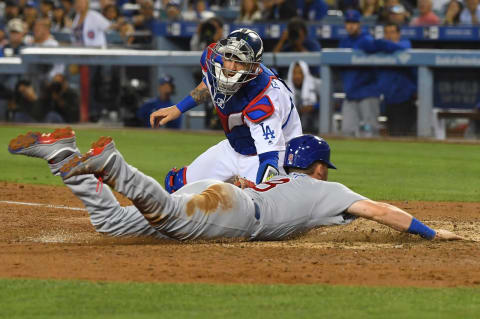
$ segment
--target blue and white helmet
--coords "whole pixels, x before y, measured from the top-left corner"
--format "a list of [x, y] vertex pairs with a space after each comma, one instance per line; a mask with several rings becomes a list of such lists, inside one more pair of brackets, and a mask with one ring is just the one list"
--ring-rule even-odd
[[[232, 31], [226, 38], [221, 40], [214, 46], [208, 49], [212, 51], [208, 53], [207, 64], [209, 72], [215, 79], [214, 87], [215, 91], [230, 97], [238, 91], [242, 85], [254, 79], [261, 72], [260, 64], [263, 52], [263, 43], [259, 35], [255, 31], [245, 28]], [[224, 60], [228, 60], [242, 63], [246, 66], [245, 70], [237, 71], [224, 68]]]

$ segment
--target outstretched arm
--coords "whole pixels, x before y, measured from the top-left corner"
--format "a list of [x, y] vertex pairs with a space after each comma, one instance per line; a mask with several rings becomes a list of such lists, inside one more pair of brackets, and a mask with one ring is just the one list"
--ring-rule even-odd
[[388, 226], [399, 231], [417, 234], [426, 239], [438, 239], [453, 240], [464, 239], [464, 238], [453, 233], [442, 229], [436, 230], [432, 229], [425, 225], [403, 210], [393, 205], [369, 200], [363, 200], [353, 203], [347, 210], [347, 212], [353, 215], [369, 219]]
[[171, 106], [167, 108], [163, 108], [151, 113], [150, 118], [150, 123], [151, 127], [158, 127], [159, 125], [163, 125], [169, 122], [178, 118], [183, 113], [194, 107], [199, 104], [207, 101], [209, 96], [209, 92], [206, 84], [202, 81], [189, 95], [176, 105]]

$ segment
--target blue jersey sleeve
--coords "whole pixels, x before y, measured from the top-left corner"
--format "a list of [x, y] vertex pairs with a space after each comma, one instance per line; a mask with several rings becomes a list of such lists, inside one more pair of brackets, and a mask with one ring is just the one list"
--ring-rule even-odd
[[375, 40], [375, 46], [377, 49], [377, 51], [381, 51], [383, 52], [390, 53], [411, 48], [411, 43], [407, 40], [403, 40], [398, 42], [398, 43], [391, 41], [383, 39], [377, 39], [379, 40]]
[[373, 53], [378, 51], [378, 49], [376, 45], [375, 44], [375, 40], [369, 35], [364, 35], [360, 40], [357, 45], [357, 48], [367, 53]]

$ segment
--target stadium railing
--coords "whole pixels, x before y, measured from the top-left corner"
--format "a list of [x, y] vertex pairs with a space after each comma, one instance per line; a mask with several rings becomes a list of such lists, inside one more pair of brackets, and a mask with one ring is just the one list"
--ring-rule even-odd
[[[480, 52], [473, 50], [414, 50], [402, 51], [395, 54], [366, 54], [360, 51], [353, 51], [350, 49], [325, 49], [322, 51], [321, 66], [322, 87], [321, 92], [320, 133], [327, 133], [331, 131], [332, 105], [332, 95], [333, 91], [332, 76], [332, 68], [353, 66], [360, 67], [418, 67], [418, 112], [417, 135], [421, 137], [428, 137], [435, 136], [440, 139], [445, 136], [434, 130], [435, 126], [434, 97], [434, 69], [447, 68], [463, 69], [474, 68], [480, 68]], [[473, 110], [474, 104], [470, 106], [463, 107], [471, 110], [462, 113], [477, 113]], [[479, 93], [478, 90], [472, 93], [478, 97]]]

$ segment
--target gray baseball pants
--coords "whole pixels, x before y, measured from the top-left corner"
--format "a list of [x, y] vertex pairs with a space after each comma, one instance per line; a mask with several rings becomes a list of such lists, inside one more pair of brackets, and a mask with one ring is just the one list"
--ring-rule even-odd
[[359, 100], [349, 100], [345, 99], [342, 106], [342, 130], [341, 128], [342, 135], [348, 136], [365, 137], [379, 136], [378, 118], [380, 111], [380, 101], [378, 97], [370, 97]]
[[[97, 231], [115, 236], [152, 236], [158, 238], [172, 238], [182, 240], [201, 238], [230, 237], [238, 237], [248, 239], [256, 225], [254, 201], [238, 187], [213, 180], [206, 180], [186, 185], [173, 195], [168, 194], [157, 181], [129, 165], [119, 156], [115, 161], [108, 178], [105, 182], [117, 191], [133, 201], [134, 206], [121, 207], [109, 187], [104, 186], [101, 192], [96, 192], [97, 180], [94, 175], [86, 175], [74, 176], [64, 180], [64, 184], [83, 202], [90, 216], [91, 222]], [[220, 184], [218, 191], [209, 197], [210, 201], [194, 197], [213, 184]], [[72, 156], [58, 163], [49, 165], [52, 173], [57, 175], [60, 169]]]

